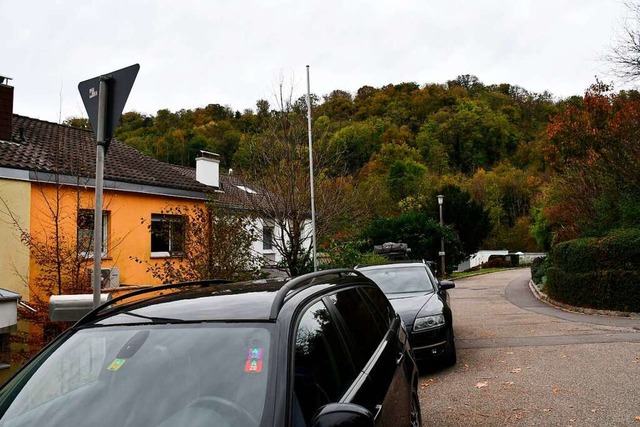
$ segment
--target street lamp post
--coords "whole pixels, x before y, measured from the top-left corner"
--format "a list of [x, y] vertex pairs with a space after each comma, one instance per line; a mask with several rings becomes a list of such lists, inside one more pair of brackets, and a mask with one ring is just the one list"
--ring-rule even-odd
[[[444, 278], [445, 276], [445, 258], [444, 239], [444, 235], [442, 232], [441, 237], [441, 248], [439, 254], [441, 258], [441, 277]], [[443, 231], [443, 207], [444, 195], [438, 195], [437, 198], [439, 206], [440, 221], [441, 231]]]

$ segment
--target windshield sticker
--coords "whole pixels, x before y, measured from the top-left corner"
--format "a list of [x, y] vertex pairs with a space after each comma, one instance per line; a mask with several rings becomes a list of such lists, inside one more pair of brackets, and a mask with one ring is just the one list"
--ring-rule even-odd
[[259, 348], [249, 348], [247, 352], [247, 359], [245, 365], [245, 373], [260, 373], [262, 370], [263, 360], [262, 362], [263, 356], [263, 348]]
[[253, 359], [262, 360], [263, 358], [263, 349], [261, 348], [249, 348], [247, 354], [247, 359]]
[[117, 358], [106, 368], [111, 371], [117, 371], [125, 364], [126, 360], [127, 359]]

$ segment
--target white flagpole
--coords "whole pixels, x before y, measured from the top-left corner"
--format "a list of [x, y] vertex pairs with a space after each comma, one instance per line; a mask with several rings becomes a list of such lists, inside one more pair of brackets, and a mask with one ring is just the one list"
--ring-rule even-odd
[[316, 227], [315, 212], [314, 179], [313, 159], [312, 142], [311, 104], [310, 88], [309, 65], [306, 66], [307, 72], [307, 105], [308, 127], [309, 154], [310, 174], [311, 203], [312, 225], [312, 254], [314, 267], [314, 271], [317, 271], [316, 247]]

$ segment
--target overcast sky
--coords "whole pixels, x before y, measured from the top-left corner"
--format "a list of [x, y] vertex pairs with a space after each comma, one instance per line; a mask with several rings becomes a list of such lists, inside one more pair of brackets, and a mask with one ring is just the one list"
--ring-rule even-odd
[[293, 86], [296, 97], [306, 93], [306, 64], [311, 66], [311, 91], [321, 96], [337, 88], [355, 93], [362, 85], [379, 86], [400, 82], [443, 83], [461, 74], [475, 74], [484, 84], [511, 83], [535, 92], [548, 91], [558, 97], [581, 95], [597, 76], [605, 76], [606, 64], [600, 59], [614, 40], [626, 11], [620, 0], [321, 0], [225, 0], [195, 1], [135, 0], [123, 1], [77, 0], [0, 0], [0, 32], [2, 39], [0, 74], [14, 78], [14, 113], [56, 122], [71, 116], [87, 117], [77, 88], [78, 82], [137, 63], [141, 68], [125, 109], [154, 115], [160, 109], [191, 109], [215, 102], [239, 110], [255, 107], [255, 101], [262, 98], [274, 103], [274, 94], [280, 81]]

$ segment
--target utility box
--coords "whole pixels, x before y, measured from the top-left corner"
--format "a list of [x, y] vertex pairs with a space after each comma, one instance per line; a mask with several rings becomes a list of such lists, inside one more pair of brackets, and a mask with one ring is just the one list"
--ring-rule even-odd
[[[50, 297], [49, 304], [50, 319], [52, 322], [61, 321], [70, 321], [74, 322], [79, 320], [91, 311], [93, 310], [93, 294], [77, 294], [75, 295], [53, 295]], [[100, 294], [100, 303], [103, 304], [112, 299], [111, 294]]]
[[10, 333], [17, 330], [17, 307], [21, 298], [20, 294], [4, 289], [0, 288], [0, 370], [11, 368], [9, 362], [6, 358], [9, 351], [10, 337]]
[[0, 334], [7, 333], [17, 330], [17, 306], [21, 296], [17, 293], [0, 288]]
[[[118, 267], [105, 267], [101, 269], [101, 289], [118, 288], [120, 283], [119, 275], [119, 271]], [[88, 268], [87, 272], [90, 282], [93, 283], [93, 268]]]

